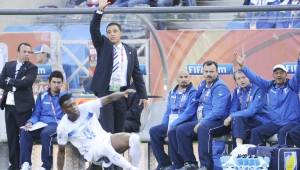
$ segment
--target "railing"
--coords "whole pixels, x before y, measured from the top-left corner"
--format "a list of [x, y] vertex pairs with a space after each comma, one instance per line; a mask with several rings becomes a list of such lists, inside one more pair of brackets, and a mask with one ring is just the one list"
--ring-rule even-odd
[[[243, 12], [266, 11], [289, 11], [300, 10], [300, 5], [273, 5], [275, 6], [269, 5], [271, 6], [201, 6], [179, 7], [157, 7], [153, 8], [137, 7], [115, 8], [117, 7], [107, 8], [104, 13], [111, 14], [127, 14], [129, 13], [134, 14], [169, 13], [220, 13]], [[92, 14], [95, 9], [87, 8], [45, 8], [41, 9], [0, 9], [0, 15], [63, 15], [84, 14]]]

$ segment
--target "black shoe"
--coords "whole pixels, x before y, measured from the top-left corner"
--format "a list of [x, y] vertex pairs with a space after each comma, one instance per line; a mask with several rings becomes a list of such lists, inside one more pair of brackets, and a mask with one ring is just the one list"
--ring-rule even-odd
[[198, 165], [194, 163], [185, 163], [183, 167], [183, 170], [198, 170]]
[[18, 170], [20, 168], [16, 168], [12, 166], [10, 166], [9, 165], [8, 170]]

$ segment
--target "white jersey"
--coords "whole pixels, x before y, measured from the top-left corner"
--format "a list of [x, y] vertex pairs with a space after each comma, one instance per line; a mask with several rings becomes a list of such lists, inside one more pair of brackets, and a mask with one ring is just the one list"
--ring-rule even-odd
[[101, 99], [95, 99], [97, 100], [90, 101], [82, 104], [78, 106], [80, 113], [80, 115], [77, 120], [73, 122], [68, 119], [67, 115], [64, 115], [57, 128], [57, 141], [59, 145], [66, 145], [69, 140], [79, 151], [84, 157], [87, 161], [91, 161], [93, 157], [93, 153], [95, 146], [99, 147], [104, 146], [108, 144], [111, 145], [110, 140], [111, 134], [105, 131], [104, 130], [99, 123], [95, 113], [102, 107]]

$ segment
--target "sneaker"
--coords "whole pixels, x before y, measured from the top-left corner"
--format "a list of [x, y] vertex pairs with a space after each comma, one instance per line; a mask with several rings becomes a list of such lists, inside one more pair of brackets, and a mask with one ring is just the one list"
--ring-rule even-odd
[[31, 166], [30, 166], [29, 162], [24, 162], [21, 167], [21, 170], [31, 170]]
[[47, 170], [43, 167], [40, 167], [39, 170]]
[[198, 165], [193, 163], [185, 163], [183, 167], [184, 170], [198, 170]]

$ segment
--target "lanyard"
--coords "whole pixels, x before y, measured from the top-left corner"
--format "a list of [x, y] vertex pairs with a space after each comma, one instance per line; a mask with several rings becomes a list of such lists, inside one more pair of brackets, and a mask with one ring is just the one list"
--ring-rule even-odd
[[203, 106], [203, 102], [205, 102], [211, 94], [211, 88], [214, 84], [216, 81], [216, 79], [212, 84], [208, 86], [207, 84], [206, 87], [203, 89], [200, 97], [200, 101]]
[[[252, 87], [250, 87], [248, 93], [247, 92], [246, 103], [245, 105], [247, 109], [248, 107], [248, 106], [251, 101], [251, 93]], [[243, 101], [243, 97], [239, 97], [239, 98], [241, 105]]]
[[[186, 98], [186, 96], [185, 91], [187, 90], [179, 91], [179, 90], [175, 92], [175, 97], [176, 95], [174, 102], [174, 104], [175, 106], [177, 101], [178, 103], [178, 109], [180, 112], [180, 110], [183, 106], [185, 102], [184, 102]], [[177, 99], [178, 97], [178, 101]]]
[[58, 120], [57, 120], [55, 108], [52, 100], [52, 96], [50, 96], [50, 101], [51, 105], [52, 113], [55, 119], [56, 123], [58, 123]]
[[124, 59], [124, 49], [122, 45], [120, 51], [121, 49], [121, 57], [120, 55], [121, 59], [121, 63], [120, 61], [121, 66], [121, 70], [120, 70], [122, 74], [123, 70], [123, 67], [124, 63], [123, 65]]
[[252, 87], [251, 87], [248, 92], [246, 100], [246, 108], [248, 108], [248, 106], [251, 100], [251, 93]]

